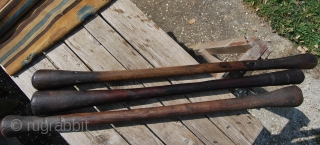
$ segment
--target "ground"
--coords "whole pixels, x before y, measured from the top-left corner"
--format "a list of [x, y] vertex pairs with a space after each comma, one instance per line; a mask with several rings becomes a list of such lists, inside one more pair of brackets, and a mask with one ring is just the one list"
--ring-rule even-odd
[[[271, 28], [265, 20], [257, 16], [255, 12], [243, 5], [242, 0], [226, 0], [222, 1], [210, 0], [204, 0], [200, 1], [196, 0], [180, 1], [174, 0], [165, 1], [159, 0], [131, 0], [152, 20], [177, 41], [201, 63], [205, 61], [200, 57], [196, 56], [186, 48], [193, 44], [249, 36], [257, 36], [261, 39], [267, 41], [269, 47], [274, 49], [269, 58], [277, 58], [300, 53], [298, 52], [291, 42], [280, 36]], [[314, 144], [319, 143], [320, 126], [320, 122], [319, 118], [320, 114], [320, 99], [317, 94], [320, 90], [320, 80], [319, 76], [320, 66], [312, 70], [305, 70], [306, 79], [301, 85], [297, 85], [302, 89], [305, 98], [304, 102], [301, 106], [294, 108], [269, 108], [249, 110], [253, 115], [260, 119], [265, 128], [256, 140], [255, 144], [286, 144], [291, 143]], [[39, 134], [34, 135], [26, 135], [20, 138], [24, 144], [31, 143], [35, 144], [44, 143], [51, 144], [50, 140], [56, 143], [64, 144], [60, 137], [52, 134], [44, 136]], [[15, 91], [10, 91], [8, 95], [24, 98], [19, 89], [15, 88], [10, 79], [7, 78], [1, 69], [0, 78], [0, 82], [5, 89], [10, 89]], [[277, 89], [281, 87], [270, 87], [241, 89], [236, 91], [236, 95], [240, 96], [255, 93], [260, 93]], [[220, 56], [222, 60], [227, 61], [236, 60], [238, 55], [233, 54], [231, 55], [224, 55]], [[22, 99], [21, 103], [27, 104], [28, 100]], [[26, 111], [21, 114], [29, 114], [30, 112]], [[34, 141], [27, 140], [32, 136]], [[48, 139], [53, 136], [57, 137], [54, 139]], [[0, 136], [0, 145], [2, 140]], [[22, 112], [14, 112], [18, 114]]]

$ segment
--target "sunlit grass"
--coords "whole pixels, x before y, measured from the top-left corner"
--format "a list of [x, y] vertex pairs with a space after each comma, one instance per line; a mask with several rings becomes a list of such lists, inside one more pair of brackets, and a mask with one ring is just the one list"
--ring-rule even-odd
[[307, 47], [309, 53], [318, 54], [316, 55], [320, 56], [320, 0], [308, 0], [304, 1], [292, 0], [244, 0], [244, 3], [255, 9], [258, 14], [262, 17], [266, 17], [273, 29], [275, 29], [279, 35], [287, 38], [292, 41], [298, 46]]

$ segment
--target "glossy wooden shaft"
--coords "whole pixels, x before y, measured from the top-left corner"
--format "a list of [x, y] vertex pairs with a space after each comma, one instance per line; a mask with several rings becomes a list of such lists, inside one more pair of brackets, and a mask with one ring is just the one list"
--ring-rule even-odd
[[184, 75], [188, 75], [204, 73], [214, 73], [234, 71], [264, 70], [267, 69], [289, 69], [293, 68], [308, 69], [314, 68], [317, 64], [317, 56], [310, 54], [300, 54], [302, 55], [291, 56], [283, 58], [266, 60], [237, 61], [235, 62], [224, 62], [203, 64], [183, 66], [179, 66], [158, 68], [145, 69], [131, 70], [113, 71], [91, 72], [68, 71], [60, 70], [39, 70], [35, 72], [32, 78], [32, 82], [33, 86], [37, 89], [43, 89], [54, 88], [63, 86], [76, 84], [97, 82], [121, 80], [136, 79], [150, 78], [157, 77], [166, 77]]
[[1, 123], [1, 132], [3, 136], [10, 137], [18, 134], [36, 130], [34, 128], [30, 129], [30, 123], [37, 124], [52, 124], [49, 126], [43, 126], [37, 130], [47, 130], [49, 129], [44, 127], [49, 127], [52, 129], [57, 129], [57, 125], [62, 126], [66, 124], [71, 124], [71, 126], [76, 127], [81, 124], [85, 123], [89, 126], [94, 125], [108, 124], [121, 122], [136, 121], [160, 118], [175, 117], [187, 115], [202, 114], [216, 112], [256, 108], [267, 107], [294, 107], [299, 106], [303, 101], [302, 91], [297, 86], [291, 86], [267, 93], [254, 96], [243, 97], [239, 98], [227, 99], [196, 103], [192, 103], [170, 106], [158, 107], [139, 109], [115, 111], [84, 113], [65, 115], [44, 117], [30, 116], [16, 116], [14, 115], [5, 117]]
[[245, 87], [257, 87], [275, 85], [279, 85], [298, 84], [304, 81], [304, 75], [302, 71], [298, 69], [293, 69], [284, 71], [239, 78], [217, 80], [195, 83], [182, 84], [165, 86], [152, 87], [133, 89], [111, 90], [104, 90], [82, 91], [68, 91], [64, 90], [50, 91], [38, 91], [34, 93], [31, 102], [31, 108], [34, 115], [44, 115], [49, 114], [55, 112], [97, 105], [108, 103], [123, 101], [142, 98], [147, 98], [178, 94], [189, 93], [200, 91], [234, 88]]

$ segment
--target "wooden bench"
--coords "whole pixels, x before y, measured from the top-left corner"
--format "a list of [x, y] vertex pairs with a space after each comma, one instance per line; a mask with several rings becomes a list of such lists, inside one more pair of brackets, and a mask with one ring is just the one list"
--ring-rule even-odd
[[[184, 65], [197, 64], [197, 61], [193, 58], [161, 29], [153, 22], [129, 0], [117, 0], [101, 11], [99, 15], [95, 15], [87, 21], [79, 28], [63, 40], [35, 59], [31, 65], [18, 73], [13, 79], [30, 99], [32, 95], [36, 90], [31, 86], [31, 77], [36, 70], [43, 69], [53, 69], [87, 71], [118, 70], [124, 70]], [[263, 128], [259, 120], [252, 116], [246, 111], [234, 111], [234, 112], [207, 114], [185, 117], [146, 121], [139, 123], [125, 123], [101, 125], [84, 132], [65, 132], [61, 134], [69, 144], [252, 144]], [[131, 109], [153, 107], [213, 100], [225, 98], [235, 98], [228, 90], [219, 90], [162, 97], [151, 99], [137, 100], [129, 102], [117, 103], [92, 107], [80, 110], [85, 112], [100, 111], [106, 111], [122, 109]], [[184, 83], [191, 82], [197, 82], [216, 79], [208, 74], [183, 77], [174, 77], [166, 79], [154, 79], [130, 81], [125, 81], [114, 83], [109, 82], [96, 84], [78, 85], [74, 88], [80, 90], [97, 89], [119, 89], [136, 88]]]

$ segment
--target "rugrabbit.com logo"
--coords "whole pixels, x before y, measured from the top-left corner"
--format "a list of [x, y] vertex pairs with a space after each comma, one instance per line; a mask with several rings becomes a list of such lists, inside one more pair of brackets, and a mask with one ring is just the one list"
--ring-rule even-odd
[[76, 132], [87, 131], [88, 129], [88, 121], [85, 121], [77, 122], [73, 120], [71, 121], [64, 121], [64, 120], [57, 122], [45, 122], [47, 121], [41, 122], [31, 122], [33, 121], [27, 122], [22, 122], [22, 121], [18, 119], [15, 119], [11, 121], [11, 126], [10, 126], [13, 131], [17, 131], [24, 130], [29, 132], [30, 131], [39, 131], [43, 134], [46, 134], [51, 131], [66, 132]]

